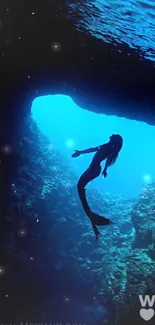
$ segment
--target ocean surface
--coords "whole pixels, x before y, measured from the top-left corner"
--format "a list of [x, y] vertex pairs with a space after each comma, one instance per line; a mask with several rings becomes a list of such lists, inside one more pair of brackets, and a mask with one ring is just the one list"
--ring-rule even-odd
[[68, 1], [68, 16], [74, 23], [77, 29], [82, 32], [86, 32], [108, 43], [112, 43], [116, 45], [116, 51], [117, 49], [117, 45], [123, 45], [124, 48], [133, 49], [137, 51], [141, 56], [153, 61], [155, 60], [155, 3], [151, 0], [137, 0], [139, 1], [131, 0], [126, 1], [120, 0], [108, 0], [110, 1], [94, 0], [87, 1], [79, 0], [75, 0], [71, 1]]

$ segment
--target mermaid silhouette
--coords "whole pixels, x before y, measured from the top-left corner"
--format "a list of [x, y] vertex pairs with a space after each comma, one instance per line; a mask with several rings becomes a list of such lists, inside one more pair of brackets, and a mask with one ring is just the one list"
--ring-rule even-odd
[[93, 228], [96, 236], [96, 240], [98, 239], [99, 233], [99, 232], [96, 226], [102, 226], [106, 225], [113, 224], [113, 222], [106, 218], [95, 213], [91, 211], [86, 199], [85, 188], [86, 185], [92, 180], [96, 178], [100, 175], [101, 171], [101, 162], [106, 159], [106, 161], [104, 169], [102, 173], [104, 177], [107, 177], [107, 171], [108, 167], [115, 163], [116, 160], [121, 149], [123, 144], [123, 140], [121, 136], [117, 134], [114, 134], [110, 136], [110, 140], [109, 142], [104, 144], [97, 147], [91, 148], [84, 150], [75, 150], [75, 151], [72, 155], [72, 157], [77, 157], [83, 154], [89, 153], [96, 152], [89, 167], [82, 175], [79, 180], [77, 185], [78, 191], [79, 196], [83, 207], [87, 215], [90, 219]]

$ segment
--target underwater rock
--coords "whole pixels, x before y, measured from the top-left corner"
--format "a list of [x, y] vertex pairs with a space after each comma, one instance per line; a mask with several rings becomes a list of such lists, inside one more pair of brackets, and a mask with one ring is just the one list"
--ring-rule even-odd
[[136, 234], [135, 239], [133, 245], [134, 248], [148, 248], [148, 246], [152, 244], [155, 237], [155, 182], [152, 182], [152, 183], [148, 185], [143, 188], [138, 200], [134, 206], [132, 213], [132, 218], [131, 218], [133, 225], [135, 228]]
[[148, 256], [150, 256], [152, 260], [155, 260], [155, 238], [152, 245], [149, 245], [148, 250]]
[[125, 323], [130, 324], [132, 320], [136, 324], [141, 324], [141, 320], [139, 316], [139, 311], [141, 307], [139, 299], [139, 294], [144, 296], [148, 294], [151, 296], [154, 295], [155, 289], [154, 282], [155, 284], [155, 272], [154, 274], [155, 267], [155, 263], [148, 257], [147, 253], [147, 249], [135, 249], [131, 255], [128, 261], [126, 271], [126, 282], [124, 294], [117, 302], [117, 310], [116, 314], [117, 324], [122, 325], [124, 324], [125, 320], [127, 320]]

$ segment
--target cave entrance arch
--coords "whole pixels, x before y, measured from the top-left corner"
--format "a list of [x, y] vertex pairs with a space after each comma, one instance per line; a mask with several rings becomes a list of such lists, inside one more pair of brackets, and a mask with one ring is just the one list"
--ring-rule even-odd
[[[76, 104], [70, 96], [59, 94], [37, 97], [32, 103], [31, 111], [33, 119], [37, 122], [41, 132], [47, 136], [52, 145], [61, 152], [68, 161], [71, 167], [79, 177], [90, 164], [93, 154], [85, 155], [76, 159], [72, 159], [71, 155], [74, 149], [84, 149], [90, 147], [96, 146], [109, 141], [109, 136], [114, 133], [120, 133], [123, 137], [124, 141], [124, 145], [117, 162], [113, 167], [109, 169], [109, 177], [105, 180], [100, 177], [89, 185], [90, 189], [95, 187], [102, 192], [107, 191], [116, 194], [122, 194], [126, 196], [133, 196], [138, 195], [140, 188], [154, 178], [154, 169], [153, 162], [155, 159], [155, 153], [151, 150], [153, 143], [153, 139], [155, 136], [155, 128], [145, 123], [112, 115], [100, 114], [82, 108]], [[106, 107], [106, 111], [111, 110], [110, 104]], [[119, 107], [116, 109], [119, 111]]]

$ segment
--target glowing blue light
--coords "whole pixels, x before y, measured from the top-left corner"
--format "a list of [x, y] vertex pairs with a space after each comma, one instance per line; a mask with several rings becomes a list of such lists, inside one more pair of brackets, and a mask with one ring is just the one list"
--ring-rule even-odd
[[152, 178], [151, 179], [151, 175], [147, 174], [146, 173], [143, 177], [143, 179], [145, 183], [149, 183], [150, 182]]
[[66, 142], [66, 146], [70, 148], [72, 148], [74, 145], [74, 141], [72, 139], [68, 139]]

